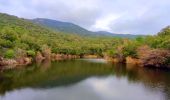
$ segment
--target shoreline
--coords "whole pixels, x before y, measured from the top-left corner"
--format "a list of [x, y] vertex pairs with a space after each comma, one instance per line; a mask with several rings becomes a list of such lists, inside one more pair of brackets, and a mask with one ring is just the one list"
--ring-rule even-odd
[[0, 61], [0, 70], [5, 69], [13, 69], [18, 67], [19, 66], [26, 66], [30, 64], [36, 63], [40, 63], [45, 60], [56, 61], [70, 60], [75, 59], [100, 59], [98, 58], [106, 60], [107, 62], [116, 63], [124, 64], [128, 64], [144, 67], [161, 68], [163, 68], [170, 69], [170, 65], [164, 66], [165, 65], [159, 66], [153, 64], [151, 65], [144, 64], [144, 62], [142, 62], [142, 60], [138, 58], [134, 58], [129, 56], [123, 59], [123, 60], [118, 58], [108, 57], [110, 56], [105, 56], [101, 57], [97, 55], [83, 55], [83, 56], [67, 54], [55, 54], [53, 53], [47, 56], [42, 56], [42, 54], [40, 53], [36, 53], [38, 54], [34, 57], [23, 57], [15, 59], [7, 59], [1, 58]]

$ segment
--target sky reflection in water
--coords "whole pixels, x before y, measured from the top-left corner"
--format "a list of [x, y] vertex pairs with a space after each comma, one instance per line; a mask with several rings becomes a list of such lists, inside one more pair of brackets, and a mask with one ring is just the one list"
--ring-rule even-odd
[[67, 86], [62, 86], [53, 88], [45, 89], [37, 89], [29, 88], [18, 90], [16, 90], [12, 91], [1, 97], [1, 100], [164, 100], [164, 95], [159, 91], [152, 91], [146, 88], [145, 87], [145, 86], [140, 83], [129, 83], [129, 81], [125, 78], [117, 78], [113, 76], [109, 76], [105, 77], [92, 77], [82, 81], [76, 84]]

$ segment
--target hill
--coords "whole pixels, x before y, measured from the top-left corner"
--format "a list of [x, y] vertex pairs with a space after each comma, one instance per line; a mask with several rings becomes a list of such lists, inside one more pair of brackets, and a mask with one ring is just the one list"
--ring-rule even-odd
[[43, 26], [47, 27], [56, 31], [67, 33], [78, 34], [86, 35], [90, 35], [94, 32], [91, 32], [79, 26], [72, 23], [67, 22], [63, 22], [50, 19], [36, 18], [37, 19], [33, 19], [32, 21]]
[[109, 36], [113, 37], [128, 38], [135, 38], [139, 36], [139, 35], [123, 34], [117, 34], [104, 31], [93, 32], [83, 28], [75, 24], [67, 22], [63, 22], [50, 19], [41, 18], [37, 18], [32, 20], [33, 22], [46, 27], [50, 29], [52, 29], [56, 31], [61, 32], [67, 33], [80, 35], [83, 36]]

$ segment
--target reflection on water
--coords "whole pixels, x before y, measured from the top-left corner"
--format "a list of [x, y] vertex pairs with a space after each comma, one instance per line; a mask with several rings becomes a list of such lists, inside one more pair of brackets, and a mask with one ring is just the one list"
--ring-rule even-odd
[[107, 63], [96, 63], [101, 60], [94, 61], [94, 58], [92, 61], [82, 60], [76, 60], [57, 62], [50, 62], [46, 61], [42, 64], [29, 66], [25, 69], [17, 69], [13, 71], [8, 71], [1, 73], [0, 80], [0, 94], [1, 92], [0, 100], [169, 100], [170, 98], [170, 76], [169, 78], [170, 73], [169, 71], [148, 69], [130, 65], [119, 65], [121, 64], [116, 65]]
[[106, 63], [108, 62], [104, 59], [80, 59], [78, 60], [82, 60], [90, 62], [101, 63]]
[[15, 92], [9, 93], [2, 98], [5, 100], [15, 100], [163, 100], [164, 95], [159, 91], [155, 91], [153, 92], [144, 87], [142, 84], [130, 84], [127, 79], [123, 78], [119, 79], [113, 76], [108, 76], [110, 77], [105, 77], [99, 78], [97, 77], [89, 78], [79, 83], [73, 85], [67, 86], [62, 86], [49, 89], [37, 89], [29, 88], [13, 91]]

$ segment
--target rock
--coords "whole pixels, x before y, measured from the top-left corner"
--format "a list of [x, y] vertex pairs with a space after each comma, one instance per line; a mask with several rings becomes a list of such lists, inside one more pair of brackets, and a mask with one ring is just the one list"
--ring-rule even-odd
[[32, 63], [32, 58], [24, 57], [20, 58], [19, 58], [15, 61], [17, 61], [18, 65], [27, 65]]
[[51, 58], [51, 48], [50, 48], [46, 45], [45, 45], [41, 48], [43, 48], [42, 51], [43, 57], [45, 57], [45, 59], [50, 60]]
[[141, 64], [141, 60], [136, 58], [128, 57], [126, 57], [126, 63], [129, 64], [140, 65]]
[[24, 64], [27, 65], [32, 63], [32, 58], [30, 58], [26, 57], [25, 59], [24, 57]]
[[37, 62], [42, 60], [45, 59], [42, 55], [41, 52], [37, 52], [35, 59], [36, 61]]
[[0, 62], [0, 66], [3, 66], [14, 65], [18, 64], [16, 60], [12, 59], [5, 59], [1, 61]]
[[0, 57], [0, 61], [3, 61], [3, 57]]

